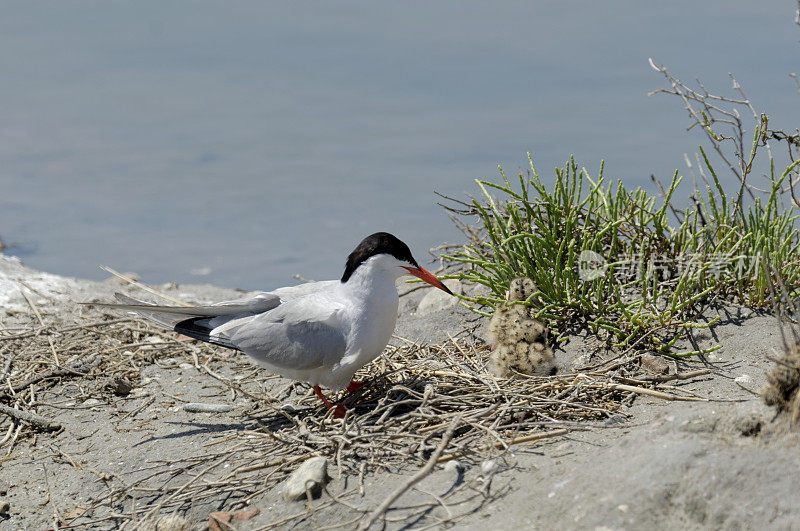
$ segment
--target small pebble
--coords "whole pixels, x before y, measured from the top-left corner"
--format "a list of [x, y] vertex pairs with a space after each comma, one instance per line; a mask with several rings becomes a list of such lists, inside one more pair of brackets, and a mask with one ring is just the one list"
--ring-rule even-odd
[[97, 399], [93, 398], [89, 398], [83, 402], [83, 405], [88, 406], [96, 406], [101, 404], [101, 401]]
[[11, 507], [9, 502], [3, 502], [1, 503], [0, 504], [0, 514], [7, 514], [11, 511], [10, 510]]
[[112, 376], [107, 379], [104, 386], [109, 391], [118, 396], [127, 396], [133, 390], [133, 384], [129, 379], [120, 375]]
[[454, 459], [447, 462], [444, 466], [444, 470], [447, 472], [452, 472], [459, 473], [463, 471], [465, 467], [460, 461]]
[[499, 467], [499, 464], [496, 459], [490, 459], [485, 461], [481, 465], [481, 470], [483, 475], [491, 475], [495, 473]]
[[317, 456], [306, 461], [291, 474], [284, 484], [282, 491], [284, 498], [291, 501], [294, 501], [306, 499], [306, 489], [310, 492], [313, 498], [320, 495], [323, 485], [325, 485], [329, 479], [327, 471], [327, 459], [323, 456]]
[[[419, 303], [416, 310], [416, 315], [425, 315], [452, 307], [458, 304], [459, 299], [438, 290], [429, 290]], [[455, 279], [447, 279], [442, 282], [454, 293], [464, 293], [459, 281]]]
[[644, 368], [649, 371], [656, 374], [667, 374], [669, 371], [669, 364], [662, 357], [649, 354], [643, 354], [640, 358], [641, 363]]

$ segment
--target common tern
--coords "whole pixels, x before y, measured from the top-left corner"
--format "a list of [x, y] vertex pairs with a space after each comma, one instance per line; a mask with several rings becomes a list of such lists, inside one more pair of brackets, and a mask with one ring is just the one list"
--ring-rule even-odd
[[334, 417], [344, 417], [345, 409], [342, 404], [334, 404], [323, 395], [320, 385], [335, 391], [344, 389], [352, 391], [364, 384], [352, 380], [356, 371], [380, 355], [390, 339], [396, 325], [399, 298], [395, 283], [400, 276], [411, 274], [451, 295], [451, 291], [431, 273], [420, 266], [405, 243], [387, 232], [378, 232], [363, 239], [348, 257], [341, 280], [312, 282], [259, 293], [246, 299], [222, 302], [207, 306], [184, 307], [149, 304], [117, 293], [118, 304], [91, 303], [92, 305], [131, 311], [186, 336], [217, 345], [242, 351], [271, 372], [293, 379], [309, 383], [328, 409], [334, 408]]

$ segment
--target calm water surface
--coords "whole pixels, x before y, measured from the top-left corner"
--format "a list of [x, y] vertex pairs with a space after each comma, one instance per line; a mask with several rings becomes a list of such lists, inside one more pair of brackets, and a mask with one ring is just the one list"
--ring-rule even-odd
[[758, 107], [774, 115], [778, 126], [796, 128], [800, 99], [788, 73], [800, 70], [800, 29], [793, 24], [794, 1], [608, 2], [317, 2], [291, 3], [138, 1], [134, 2], [3, 2], [0, 34], [0, 235], [28, 265], [54, 273], [101, 279], [98, 263], [139, 273], [145, 282], [206, 282], [253, 289], [286, 285], [294, 273], [317, 279], [340, 277], [345, 256], [365, 234], [387, 229], [408, 242], [421, 262], [427, 248], [460, 237], [437, 202], [434, 190], [457, 196], [474, 192], [473, 178], [495, 178], [498, 163], [511, 173], [523, 166], [530, 150], [542, 175], [573, 154], [593, 173], [604, 158], [608, 177], [621, 177], [627, 185], [648, 185], [651, 172], [664, 179], [683, 166], [683, 153], [696, 151], [700, 136], [685, 132], [687, 118], [676, 100], [645, 95], [664, 83], [646, 62], [652, 56], [685, 80], [698, 76], [717, 91], [730, 91], [728, 72], [734, 72]]

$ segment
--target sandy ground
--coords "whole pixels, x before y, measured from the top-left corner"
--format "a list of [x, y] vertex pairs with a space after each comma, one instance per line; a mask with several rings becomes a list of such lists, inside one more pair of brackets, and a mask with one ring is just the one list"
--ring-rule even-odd
[[[517, 445], [490, 464], [462, 463], [462, 467], [440, 466], [395, 503], [388, 529], [411, 529], [451, 526], [466, 529], [572, 528], [577, 529], [800, 529], [800, 437], [757, 398], [771, 363], [766, 357], [783, 348], [776, 318], [733, 307], [719, 310], [720, 322], [708, 331], [695, 334], [698, 346], [725, 345], [707, 358], [670, 362], [680, 373], [709, 367], [711, 375], [675, 384], [709, 400], [702, 402], [674, 402], [638, 395], [629, 408], [599, 425], [538, 443]], [[0, 506], [9, 505], [0, 515], [0, 529], [52, 529], [54, 514], [75, 516], [106, 489], [107, 482], [143, 475], [151, 462], [233, 449], [232, 435], [253, 426], [246, 397], [237, 396], [230, 413], [187, 413], [180, 402], [227, 402], [230, 390], [189, 363], [186, 358], [163, 360], [143, 366], [132, 393], [123, 397], [99, 394], [68, 409], [42, 406], [38, 411], [64, 425], [64, 431], [19, 440], [7, 456], [7, 447], [0, 448]], [[341, 473], [331, 464], [329, 492], [313, 502], [319, 510], [309, 511], [306, 502], [286, 502], [278, 485], [254, 496], [248, 505], [261, 511], [255, 518], [237, 524], [237, 529], [258, 529], [271, 524], [296, 528], [354, 528], [362, 510], [376, 507], [396, 486], [419, 470], [417, 464], [367, 474], [361, 486], [357, 477]], [[42, 314], [80, 318], [76, 301], [112, 300], [113, 292], [131, 290], [114, 281], [97, 283], [48, 275], [25, 268], [18, 260], [0, 255], [0, 333], [18, 333], [35, 325], [30, 305], [19, 292], [22, 284]], [[486, 322], [464, 308], [452, 305], [429, 290], [417, 290], [402, 298], [397, 335], [413, 341], [435, 343], [468, 329], [480, 337]], [[165, 293], [183, 300], [200, 303], [240, 297], [243, 292], [207, 286], [160, 286]], [[597, 344], [590, 335], [575, 335], [556, 355], [562, 370], [588, 357]], [[212, 503], [197, 503], [187, 515], [194, 529], [205, 529], [209, 512], [227, 507], [224, 497]], [[77, 528], [115, 529], [116, 521], [88, 514], [74, 521]], [[40, 401], [52, 403], [74, 391], [66, 384], [52, 388]], [[238, 353], [225, 353], [231, 361], [228, 378], [244, 370]], [[465, 485], [462, 496], [437, 504], [451, 489]], [[266, 393], [285, 387], [287, 382], [277, 377]], [[346, 503], [328, 503], [331, 496], [347, 496]], [[13, 353], [0, 351], [0, 368]], [[0, 438], [7, 429], [7, 419], [1, 419]], [[450, 516], [456, 524], [439, 523]]]

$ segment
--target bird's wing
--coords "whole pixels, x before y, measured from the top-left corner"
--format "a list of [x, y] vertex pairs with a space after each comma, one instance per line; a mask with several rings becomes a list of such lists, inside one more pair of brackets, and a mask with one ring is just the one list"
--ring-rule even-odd
[[251, 315], [270, 310], [280, 305], [281, 301], [280, 297], [276, 294], [268, 292], [262, 292], [246, 299], [220, 302], [212, 305], [187, 307], [173, 306], [164, 306], [146, 303], [119, 293], [114, 294], [119, 303], [89, 303], [90, 305], [118, 310], [132, 311], [165, 327], [172, 328], [181, 321], [194, 318], [210, 318], [222, 316]]
[[277, 289], [272, 292], [262, 292], [246, 299], [222, 302], [213, 305], [186, 307], [149, 304], [118, 293], [114, 295], [120, 303], [90, 303], [91, 305], [134, 312], [156, 323], [192, 338], [245, 352], [257, 360], [278, 368], [301, 370], [333, 364], [341, 358], [345, 352], [347, 331], [343, 331], [340, 323], [341, 309], [335, 300], [331, 300], [330, 294], [339, 281], [324, 281]]
[[278, 288], [270, 293], [280, 296], [282, 301], [288, 301], [314, 294], [333, 291], [337, 285], [341, 282], [337, 280], [324, 281], [308, 282], [292, 286]]
[[343, 319], [344, 307], [322, 293], [291, 300], [270, 311], [250, 317], [231, 320], [212, 330], [211, 337], [227, 341], [258, 361], [275, 368], [293, 371], [314, 369], [321, 367], [333, 367], [345, 355], [348, 330]]

